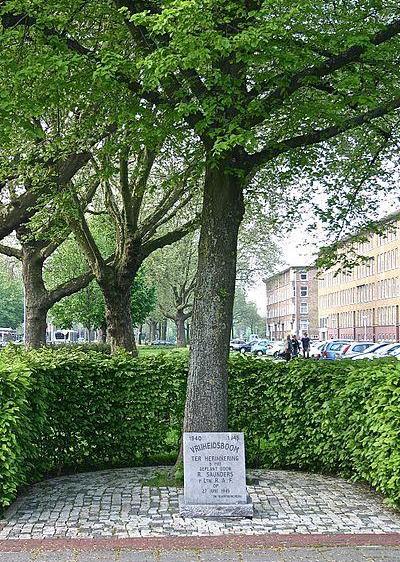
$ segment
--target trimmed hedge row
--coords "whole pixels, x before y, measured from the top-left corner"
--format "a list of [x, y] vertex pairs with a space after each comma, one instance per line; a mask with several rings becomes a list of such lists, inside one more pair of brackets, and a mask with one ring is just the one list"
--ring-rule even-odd
[[248, 463], [269, 467], [293, 468], [341, 474], [359, 480], [364, 480], [386, 495], [391, 502], [400, 506], [400, 362], [396, 360], [374, 362], [364, 361], [310, 361], [296, 360], [288, 364], [252, 361], [248, 362], [235, 361], [231, 367], [230, 416], [236, 430], [241, 430], [245, 432]]
[[[187, 371], [187, 354], [175, 351], [137, 359], [124, 354], [110, 356], [99, 353], [66, 349], [54, 350], [45, 349], [40, 351], [6, 350], [0, 353], [0, 508], [8, 505], [15, 497], [18, 487], [50, 473], [115, 466], [137, 465], [172, 461], [176, 457], [183, 414]], [[245, 432], [248, 465], [281, 468], [293, 468], [338, 473], [367, 481], [385, 494], [393, 504], [400, 504], [400, 363], [393, 361], [374, 363], [344, 361], [338, 362], [297, 360], [286, 364], [235, 356], [230, 363], [230, 429]]]

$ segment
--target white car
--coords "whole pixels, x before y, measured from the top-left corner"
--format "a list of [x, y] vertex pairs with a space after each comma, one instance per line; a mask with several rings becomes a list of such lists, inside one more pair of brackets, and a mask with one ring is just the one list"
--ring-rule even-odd
[[384, 343], [376, 344], [367, 350], [363, 353], [361, 353], [356, 356], [352, 357], [352, 360], [364, 359], [368, 359], [372, 360], [373, 359], [380, 358], [388, 356], [390, 351], [395, 351], [400, 345], [400, 344], [391, 342], [393, 343]]
[[390, 354], [393, 355], [396, 359], [400, 360], [400, 348], [398, 349], [397, 349], [392, 353]]
[[278, 357], [278, 355], [284, 351], [285, 347], [285, 343], [280, 341], [276, 341], [278, 342], [272, 342], [267, 346], [265, 351], [265, 355], [268, 356]]
[[374, 345], [374, 341], [359, 341], [348, 344], [350, 345], [344, 347], [339, 353], [338, 357], [342, 359], [349, 359], [355, 356], [368, 351]]
[[400, 343], [396, 343], [388, 350], [387, 355], [388, 356], [396, 356], [400, 351]]
[[322, 348], [323, 348], [326, 342], [312, 341], [310, 345], [310, 349], [309, 353], [310, 357], [319, 358], [321, 357]]

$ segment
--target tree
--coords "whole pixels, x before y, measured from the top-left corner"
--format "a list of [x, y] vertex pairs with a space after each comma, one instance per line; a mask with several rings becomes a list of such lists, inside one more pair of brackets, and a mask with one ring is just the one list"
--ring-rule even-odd
[[[312, 165], [319, 150], [329, 151], [330, 141], [338, 136], [349, 138], [349, 146], [356, 145], [365, 128], [371, 131], [370, 140], [381, 135], [372, 125], [400, 107], [398, 54], [400, 23], [397, 2], [388, 0], [383, 4], [369, 1], [341, 2], [279, 0], [275, 2], [231, 0], [224, 2], [213, 0], [208, 2], [175, 0], [168, 3], [116, 0], [115, 4], [99, 3], [82, 13], [74, 3], [46, 2], [25, 13], [25, 2], [10, 2], [5, 24], [16, 36], [15, 26], [24, 26], [26, 36], [42, 53], [43, 42], [62, 62], [78, 55], [90, 75], [96, 66], [146, 105], [155, 105], [175, 115], [176, 124], [184, 122], [201, 141], [206, 154], [202, 221], [192, 335], [192, 348], [184, 429], [188, 431], [218, 431], [227, 429], [227, 361], [236, 271], [237, 236], [244, 211], [244, 192], [260, 169], [266, 167], [278, 174], [282, 169]], [[83, 25], [88, 19], [99, 26]]]
[[252, 302], [247, 302], [244, 290], [240, 288], [236, 290], [233, 311], [233, 332], [236, 328], [236, 336], [245, 336], [247, 337], [252, 334], [258, 334], [262, 336], [265, 332], [265, 322], [258, 313], [256, 304]]
[[265, 201], [254, 198], [256, 200], [249, 200], [244, 218], [239, 230], [237, 259], [236, 276], [236, 283], [239, 288], [244, 289], [249, 288], [257, 282], [272, 274], [282, 263], [280, 251], [274, 239], [276, 236], [274, 229], [275, 219], [275, 214], [273, 210], [266, 206]]
[[[54, 305], [51, 310], [51, 316], [60, 327], [69, 328], [75, 323], [81, 323], [89, 330], [101, 328], [105, 334], [106, 328], [105, 305], [102, 292], [96, 281], [92, 281], [85, 288], [71, 296], [64, 299]], [[44, 276], [50, 287], [56, 286], [70, 279], [85, 275], [86, 267], [85, 255], [71, 235], [58, 247], [47, 264]], [[131, 318], [134, 326], [142, 323], [154, 307], [155, 303], [155, 289], [147, 283], [145, 272], [141, 269], [133, 282], [131, 298]], [[106, 214], [96, 214], [89, 215], [88, 225], [98, 248], [102, 255], [106, 256], [111, 255], [115, 247], [115, 231], [111, 220]]]
[[[52, 318], [56, 325], [62, 328], [71, 328], [73, 324], [77, 323], [81, 324], [89, 331], [101, 328], [105, 335], [106, 328], [106, 324], [104, 298], [102, 293], [96, 282], [92, 281], [88, 286], [75, 294], [62, 300], [54, 305], [50, 312]], [[155, 289], [147, 284], [145, 277], [140, 270], [133, 284], [131, 298], [131, 316], [134, 327], [142, 324], [153, 309], [155, 305]]]
[[[197, 219], [195, 213], [190, 213], [191, 205], [196, 192], [198, 167], [182, 159], [167, 159], [160, 146], [150, 148], [138, 139], [139, 131], [134, 129], [137, 144], [136, 149], [124, 132], [123, 142], [119, 144], [115, 160], [108, 157], [104, 163], [104, 200], [105, 208], [112, 220], [115, 234], [115, 251], [112, 260], [106, 260], [96, 242], [85, 215], [85, 208], [75, 190], [71, 189], [71, 209], [67, 208], [64, 216], [72, 230], [84, 254], [94, 276], [104, 295], [108, 336], [113, 351], [121, 348], [136, 353], [131, 314], [131, 295], [132, 285], [144, 260], [154, 252], [179, 240], [196, 227]], [[164, 164], [161, 168], [158, 156]], [[110, 171], [108, 177], [107, 167]]]
[[20, 275], [12, 272], [3, 261], [0, 265], [0, 327], [18, 328], [24, 322], [24, 315], [23, 310], [24, 306], [23, 287], [22, 281]]
[[196, 278], [197, 258], [197, 246], [198, 236], [196, 232], [188, 235], [170, 247], [154, 254], [149, 265], [149, 272], [157, 288], [157, 304], [161, 314], [175, 323], [178, 347], [183, 347], [187, 344], [185, 324], [192, 314], [194, 290]]
[[[82, 271], [79, 276], [64, 277], [63, 282], [49, 288], [46, 284], [43, 273], [46, 262], [52, 255], [67, 236], [69, 231], [65, 229], [65, 225], [53, 220], [48, 220], [48, 207], [46, 207], [45, 232], [33, 232], [29, 221], [20, 223], [16, 229], [16, 237], [20, 246], [0, 244], [0, 254], [18, 259], [22, 265], [22, 274], [24, 286], [25, 302], [25, 343], [27, 347], [37, 348], [46, 343], [47, 314], [51, 307], [63, 298], [73, 294], [87, 286], [93, 277], [89, 271]], [[96, 180], [82, 197], [86, 205], [92, 197], [97, 186]], [[37, 208], [36, 213], [40, 214]]]

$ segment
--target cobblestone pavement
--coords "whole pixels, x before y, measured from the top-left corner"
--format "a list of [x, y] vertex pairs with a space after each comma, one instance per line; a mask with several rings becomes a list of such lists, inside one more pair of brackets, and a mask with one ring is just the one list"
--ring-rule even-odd
[[231, 550], [147, 551], [103, 551], [81, 552], [69, 550], [62, 551], [8, 552], [0, 553], [0, 562], [400, 562], [400, 549], [393, 547], [332, 547], [330, 548], [298, 548], [242, 550], [235, 551]]
[[248, 471], [252, 484], [247, 488], [254, 502], [255, 514], [253, 519], [182, 519], [178, 512], [178, 495], [181, 491], [175, 488], [150, 488], [142, 485], [142, 481], [154, 475], [156, 468], [132, 468], [81, 474], [44, 481], [33, 486], [13, 504], [6, 513], [3, 529], [0, 521], [0, 539], [83, 538], [113, 537], [118, 538], [139, 537], [224, 535], [233, 534], [240, 535], [332, 533], [348, 533], [352, 534], [400, 532], [400, 515], [385, 507], [379, 495], [373, 493], [363, 486], [353, 484], [338, 478], [296, 472], [257, 470]]

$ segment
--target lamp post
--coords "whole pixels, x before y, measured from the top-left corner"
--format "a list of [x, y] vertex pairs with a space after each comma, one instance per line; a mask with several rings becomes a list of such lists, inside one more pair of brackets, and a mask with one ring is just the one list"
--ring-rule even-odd
[[364, 316], [362, 317], [364, 322], [364, 340], [367, 340], [367, 323], [368, 317], [366, 315], [362, 315]]

